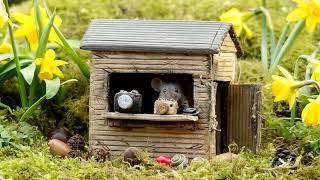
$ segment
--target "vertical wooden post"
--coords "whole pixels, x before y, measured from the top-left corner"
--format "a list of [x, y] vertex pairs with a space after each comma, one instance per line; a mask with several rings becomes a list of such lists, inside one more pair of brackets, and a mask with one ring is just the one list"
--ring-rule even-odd
[[218, 123], [216, 119], [216, 110], [215, 112], [216, 106], [216, 98], [217, 86], [218, 84], [214, 82], [211, 82], [209, 83], [210, 87], [210, 103], [211, 101], [210, 108], [209, 126], [208, 130], [209, 138], [209, 159], [211, 160], [216, 153], [216, 130]]

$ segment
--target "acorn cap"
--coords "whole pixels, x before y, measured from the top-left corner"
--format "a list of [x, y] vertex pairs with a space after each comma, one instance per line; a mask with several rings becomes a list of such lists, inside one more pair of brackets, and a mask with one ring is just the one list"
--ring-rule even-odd
[[55, 129], [49, 132], [48, 134], [48, 138], [49, 140], [53, 139], [57, 139], [64, 142], [65, 143], [67, 143], [68, 140], [71, 136], [71, 132], [66, 128], [65, 127], [61, 128]]

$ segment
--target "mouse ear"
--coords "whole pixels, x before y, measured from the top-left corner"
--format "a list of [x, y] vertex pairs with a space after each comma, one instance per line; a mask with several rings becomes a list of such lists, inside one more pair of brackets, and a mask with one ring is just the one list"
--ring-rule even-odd
[[151, 86], [155, 91], [160, 92], [161, 91], [161, 87], [163, 83], [161, 79], [159, 78], [153, 78], [151, 82]]

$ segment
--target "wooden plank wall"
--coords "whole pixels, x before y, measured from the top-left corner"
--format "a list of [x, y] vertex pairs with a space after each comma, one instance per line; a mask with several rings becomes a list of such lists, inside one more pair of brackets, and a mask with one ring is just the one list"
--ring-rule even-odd
[[[204, 77], [210, 77], [212, 66], [211, 56], [199, 55], [172, 55], [148, 53], [114, 53], [94, 52], [91, 67], [90, 111], [89, 144], [94, 147], [99, 142], [105, 144], [111, 149], [112, 155], [120, 155], [127, 147], [136, 147], [145, 149], [154, 155], [164, 154], [171, 155], [178, 153], [182, 153], [187, 155], [191, 158], [199, 156], [209, 159], [208, 148], [209, 141], [208, 134], [208, 124], [210, 105], [209, 88], [201, 84], [200, 75]], [[183, 124], [179, 123], [165, 122], [154, 123], [146, 122], [136, 122], [131, 125], [123, 121], [119, 124], [126, 124], [126, 127], [115, 127], [116, 120], [105, 119], [104, 113], [108, 111], [107, 99], [108, 79], [108, 75], [113, 72], [122, 73], [184, 73], [193, 74], [194, 80], [194, 105], [201, 110], [198, 122], [188, 122]], [[190, 129], [190, 126], [194, 127]]]
[[227, 108], [227, 143], [231, 143], [235, 142], [239, 147], [245, 146], [246, 147], [254, 152], [258, 152], [260, 148], [261, 138], [261, 86], [256, 84], [233, 84], [229, 86], [228, 91], [228, 95], [227, 102], [228, 100]]
[[219, 54], [215, 54], [214, 57], [215, 63], [217, 63], [217, 69], [216, 73], [215, 80], [220, 81], [230, 81], [232, 82], [236, 80], [237, 70], [236, 72], [237, 64], [237, 50], [229, 34], [225, 39], [221, 47], [221, 50]]

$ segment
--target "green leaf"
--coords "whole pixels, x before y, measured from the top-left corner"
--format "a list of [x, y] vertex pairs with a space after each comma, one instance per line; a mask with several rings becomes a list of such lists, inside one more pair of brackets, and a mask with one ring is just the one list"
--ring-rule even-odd
[[53, 25], [55, 31], [59, 37], [62, 43], [61, 47], [71, 58], [77, 65], [80, 69], [83, 75], [88, 79], [90, 78], [90, 73], [88, 65], [75, 51], [69, 44], [68, 42], [60, 30], [54, 25], [54, 27]]
[[[90, 72], [88, 64], [76, 53], [72, 47], [68, 42], [68, 41], [64, 36], [62, 32], [60, 31], [58, 27], [53, 24], [53, 27], [55, 31], [62, 43], [63, 44], [59, 44], [63, 49], [71, 58], [77, 65], [81, 71], [84, 76], [88, 79], [90, 78]], [[47, 14], [49, 16], [50, 14], [50, 10], [46, 7], [48, 6], [44, 6]]]
[[[20, 99], [22, 107], [26, 107], [27, 105], [27, 96], [25, 84], [24, 80], [20, 71], [21, 69], [19, 61], [20, 63], [20, 61], [18, 53], [18, 47], [16, 44], [14, 36], [12, 24], [10, 23], [8, 23], [8, 28], [11, 42], [12, 50], [14, 55], [14, 59], [16, 66], [16, 71], [18, 82], [18, 86], [20, 95]], [[11, 19], [10, 9], [9, 8], [8, 0], [3, 0], [5, 1], [1, 1], [4, 3], [8, 18], [9, 19]]]
[[272, 63], [269, 70], [273, 73], [275, 70], [278, 64], [280, 64], [281, 61], [284, 57], [289, 51], [292, 46], [304, 28], [305, 26], [305, 21], [303, 20], [297, 22], [292, 30], [289, 35], [287, 39], [284, 43], [282, 47], [280, 49]]
[[265, 14], [263, 14], [262, 17], [262, 22], [261, 27], [262, 25], [261, 40], [261, 61], [263, 66], [267, 69], [268, 67], [268, 50], [267, 39], [268, 33], [267, 24], [267, 20]]
[[[20, 121], [22, 121], [33, 113], [36, 108], [45, 100], [51, 98], [46, 98], [52, 96], [53, 98], [57, 93], [59, 89], [61, 85], [62, 86], [70, 82], [74, 82], [78, 81], [75, 79], [71, 79], [64, 82], [60, 84], [60, 80], [61, 79], [57, 78], [53, 80], [46, 80], [46, 94], [44, 95], [28, 108], [26, 112], [24, 113], [20, 119]], [[48, 96], [48, 89], [51, 88], [47, 86], [50, 86], [53, 88], [50, 91], [50, 96]], [[59, 81], [59, 86], [57, 86], [57, 84]], [[49, 82], [49, 85], [48, 84]], [[50, 84], [51, 83], [53, 84]], [[53, 87], [54, 86], [56, 87]]]
[[261, 10], [266, 17], [267, 23], [270, 33], [271, 51], [271, 56], [274, 52], [276, 47], [276, 39], [274, 31], [274, 27], [272, 22], [272, 18], [270, 14], [269, 10], [263, 7], [261, 7]]
[[6, 108], [10, 113], [11, 115], [12, 113], [12, 109], [7, 105], [0, 102], [0, 107]]
[[24, 78], [29, 85], [32, 83], [34, 76], [36, 68], [36, 67], [35, 63], [31, 63], [30, 65], [25, 68], [22, 69], [21, 72]]
[[0, 62], [2, 60], [13, 59], [14, 57], [12, 53], [6, 53], [4, 54], [0, 54]]
[[79, 40], [78, 40], [71, 39], [67, 40], [68, 44], [74, 49], [80, 49], [80, 47], [81, 41]]
[[274, 51], [273, 52], [271, 59], [271, 63], [269, 64], [273, 64], [275, 59], [279, 52], [285, 40], [285, 39], [290, 27], [290, 23], [287, 23], [283, 30], [277, 43]]
[[[0, 61], [3, 60], [14, 60], [14, 55], [11, 53], [6, 53], [4, 54], [0, 54]], [[21, 60], [22, 59], [32, 59], [32, 57], [28, 55], [19, 55], [19, 59]]]
[[43, 96], [39, 99], [27, 109], [25, 113], [24, 113], [20, 119], [20, 121], [22, 121], [31, 115], [34, 111], [41, 103], [42, 102], [46, 99], [46, 95]]
[[35, 22], [38, 34], [38, 36], [39, 38], [42, 33], [43, 28], [42, 26], [43, 22], [42, 24], [42, 18], [40, 9], [38, 5], [38, 1], [37, 0], [33, 0], [34, 13], [35, 17]]
[[65, 80], [62, 84], [61, 82], [61, 86], [62, 86], [68, 83], [73, 82], [77, 82], [79, 80], [75, 79], [70, 79], [66, 81]]
[[54, 97], [58, 92], [60, 88], [60, 79], [58, 78], [56, 78], [52, 80], [45, 80], [46, 84], [46, 99], [50, 99]]
[[[68, 44], [74, 49], [80, 49], [81, 40], [80, 42], [80, 40], [76, 40], [70, 39], [66, 41], [68, 42]], [[63, 45], [55, 43], [48, 43], [47, 48], [53, 49], [60, 48], [62, 45], [63, 47]]]
[[45, 53], [48, 41], [52, 26], [53, 26], [53, 24], [55, 17], [55, 12], [50, 18], [48, 23], [44, 29], [41, 35], [38, 47], [36, 53], [36, 58], [42, 57], [44, 54]]
[[[35, 57], [37, 58], [42, 57], [44, 56], [47, 46], [49, 37], [51, 30], [52, 27], [54, 22], [55, 14], [55, 13], [51, 16], [50, 17], [49, 22], [48, 22], [41, 35], [41, 36], [38, 47], [36, 53]], [[36, 89], [38, 88], [37, 85], [38, 81], [32, 81], [31, 86], [30, 84], [29, 95], [29, 105], [34, 103], [34, 101], [36, 98]]]
[[3, 138], [10, 139], [11, 137], [7, 131], [2, 131], [0, 135], [2, 139]]
[[[16, 69], [16, 65], [14, 61], [9, 61], [7, 64], [0, 68], [0, 76], [2, 76], [11, 71], [12, 70]], [[24, 66], [26, 66], [32, 63], [34, 61], [32, 60], [26, 59], [24, 60], [20, 60], [19, 62], [21, 67]]]

